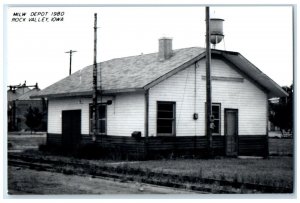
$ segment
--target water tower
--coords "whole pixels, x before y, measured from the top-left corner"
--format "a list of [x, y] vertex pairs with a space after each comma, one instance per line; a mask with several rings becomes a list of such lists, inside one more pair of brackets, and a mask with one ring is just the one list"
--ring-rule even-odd
[[224, 20], [220, 18], [211, 18], [210, 21], [210, 28], [211, 36], [210, 41], [212, 45], [213, 43], [213, 47], [215, 50], [216, 45], [222, 41], [224, 37], [223, 32], [223, 22]]

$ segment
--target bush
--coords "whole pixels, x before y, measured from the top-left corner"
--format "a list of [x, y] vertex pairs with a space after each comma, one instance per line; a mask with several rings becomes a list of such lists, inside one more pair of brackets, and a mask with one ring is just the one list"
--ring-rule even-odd
[[30, 128], [31, 132], [36, 130], [42, 123], [43, 114], [39, 111], [39, 109], [35, 107], [33, 109], [31, 106], [27, 109], [27, 113], [23, 116], [25, 116], [26, 120], [25, 122], [28, 127]]

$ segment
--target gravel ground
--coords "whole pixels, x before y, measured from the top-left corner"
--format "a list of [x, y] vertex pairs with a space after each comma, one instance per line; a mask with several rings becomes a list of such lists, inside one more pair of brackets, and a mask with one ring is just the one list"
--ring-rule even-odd
[[170, 188], [137, 183], [135, 182], [125, 182], [115, 181], [111, 179], [95, 178], [87, 176], [66, 175], [59, 173], [50, 172], [44, 171], [37, 171], [23, 168], [8, 166], [8, 190], [10, 195], [22, 195], [26, 194], [37, 195], [45, 194], [50, 195], [57, 195], [62, 194], [66, 195], [71, 194], [137, 194], [195, 194], [194, 192]]
[[40, 134], [16, 135], [9, 134], [8, 137], [8, 152], [21, 152], [25, 150], [32, 149], [38, 149], [39, 145], [47, 143], [46, 142], [46, 134]]

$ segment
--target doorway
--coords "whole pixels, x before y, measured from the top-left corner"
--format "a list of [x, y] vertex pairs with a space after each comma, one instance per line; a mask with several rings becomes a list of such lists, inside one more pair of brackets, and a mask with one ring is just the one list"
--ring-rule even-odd
[[238, 109], [225, 109], [225, 154], [228, 156], [237, 156], [238, 154]]
[[77, 147], [80, 143], [81, 137], [81, 110], [69, 110], [65, 111], [62, 111], [62, 146], [68, 149], [73, 149]]

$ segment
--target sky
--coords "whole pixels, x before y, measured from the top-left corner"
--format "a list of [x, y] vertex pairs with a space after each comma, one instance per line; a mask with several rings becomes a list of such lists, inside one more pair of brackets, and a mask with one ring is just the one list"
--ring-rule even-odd
[[[26, 80], [27, 85], [38, 83], [41, 90], [69, 75], [69, 54], [65, 53], [70, 50], [77, 50], [72, 59], [72, 73], [93, 64], [94, 12], [98, 15], [98, 27], [97, 62], [109, 60], [109, 59], [158, 52], [158, 39], [162, 37], [171, 37], [173, 41], [173, 49], [192, 47], [205, 47], [205, 7], [200, 6], [182, 7], [128, 7], [7, 7], [6, 14], [6, 31], [5, 35], [6, 43], [6, 81], [7, 85], [16, 85], [22, 83]], [[215, 48], [230, 51], [235, 51], [240, 53], [272, 79], [281, 86], [291, 85], [293, 81], [293, 15], [291, 6], [238, 6], [234, 7], [224, 6], [210, 7], [211, 17], [224, 18], [224, 40]], [[44, 17], [50, 22], [29, 22], [29, 18], [35, 17], [37, 21], [42, 19], [42, 15], [37, 16], [37, 12], [48, 12]], [[63, 12], [63, 21], [52, 22], [52, 12]], [[25, 13], [25, 21], [19, 22], [13, 21], [13, 13]]]

